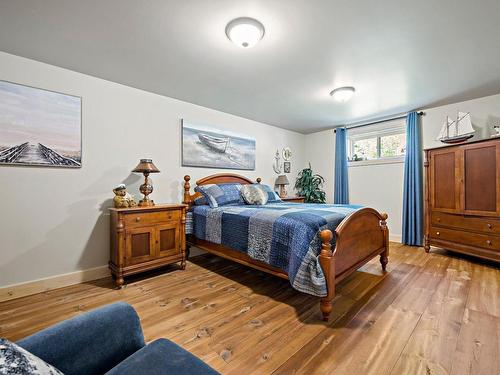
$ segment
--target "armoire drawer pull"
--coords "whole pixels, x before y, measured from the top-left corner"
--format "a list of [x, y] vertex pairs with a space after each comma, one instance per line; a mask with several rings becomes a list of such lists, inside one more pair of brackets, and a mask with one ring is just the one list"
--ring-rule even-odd
[[492, 241], [491, 240], [487, 240], [486, 243], [487, 245], [491, 246], [492, 245]]
[[441, 222], [441, 218], [437, 218], [437, 222]]
[[436, 232], [436, 235], [439, 236], [440, 234], [440, 232]]
[[492, 229], [493, 227], [493, 225], [489, 223], [487, 225], [489, 229]]
[[138, 222], [142, 219], [140, 217], [136, 217], [135, 221]]

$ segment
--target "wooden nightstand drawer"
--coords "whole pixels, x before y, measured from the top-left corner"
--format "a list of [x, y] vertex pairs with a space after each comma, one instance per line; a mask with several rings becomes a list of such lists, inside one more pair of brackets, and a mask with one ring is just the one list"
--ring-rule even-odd
[[430, 235], [431, 239], [441, 240], [445, 241], [454, 242], [458, 242], [462, 243], [466, 245], [475, 246], [487, 249], [496, 251], [500, 251], [500, 237], [492, 235], [481, 234], [458, 230], [436, 227], [430, 227]]
[[438, 212], [432, 212], [431, 217], [431, 223], [435, 226], [443, 226], [453, 228], [465, 229], [466, 230], [483, 232], [486, 234], [490, 233], [500, 235], [500, 221], [492, 218], [481, 218], [470, 216], [457, 215]]
[[153, 224], [158, 224], [173, 221], [179, 221], [181, 217], [181, 212], [177, 210], [170, 210], [168, 211], [151, 212], [147, 212], [129, 213], [124, 215], [125, 225], [131, 227], [145, 226]]

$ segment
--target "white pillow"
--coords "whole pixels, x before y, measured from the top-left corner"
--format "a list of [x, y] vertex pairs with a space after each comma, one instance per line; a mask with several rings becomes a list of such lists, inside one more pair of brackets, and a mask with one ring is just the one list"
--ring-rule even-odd
[[248, 184], [249, 185], [242, 185], [240, 192], [242, 197], [246, 204], [253, 205], [265, 205], [268, 200], [268, 194], [259, 187], [261, 186]]
[[0, 338], [0, 374], [26, 374], [49, 375], [62, 375], [64, 374], [38, 357], [30, 353], [21, 347], [5, 339]]

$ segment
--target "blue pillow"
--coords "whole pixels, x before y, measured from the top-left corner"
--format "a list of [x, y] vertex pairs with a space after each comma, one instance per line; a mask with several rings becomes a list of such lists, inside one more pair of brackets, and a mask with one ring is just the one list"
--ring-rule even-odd
[[198, 186], [195, 189], [195, 191], [201, 193], [208, 203], [210, 207], [215, 208], [220, 206], [244, 204], [240, 194], [241, 184], [237, 183], [225, 183], [221, 184], [210, 184]]
[[260, 187], [268, 196], [267, 204], [268, 203], [280, 202], [282, 201], [279, 196], [269, 185], [261, 184], [255, 184], [255, 185]]

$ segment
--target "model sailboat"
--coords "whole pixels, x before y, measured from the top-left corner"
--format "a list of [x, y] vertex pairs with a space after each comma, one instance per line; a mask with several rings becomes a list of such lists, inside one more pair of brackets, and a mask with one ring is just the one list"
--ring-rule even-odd
[[456, 121], [453, 121], [447, 116], [446, 122], [444, 123], [436, 140], [438, 140], [444, 143], [459, 143], [473, 137], [475, 131], [472, 125], [470, 116], [470, 112], [458, 112], [458, 117]]

